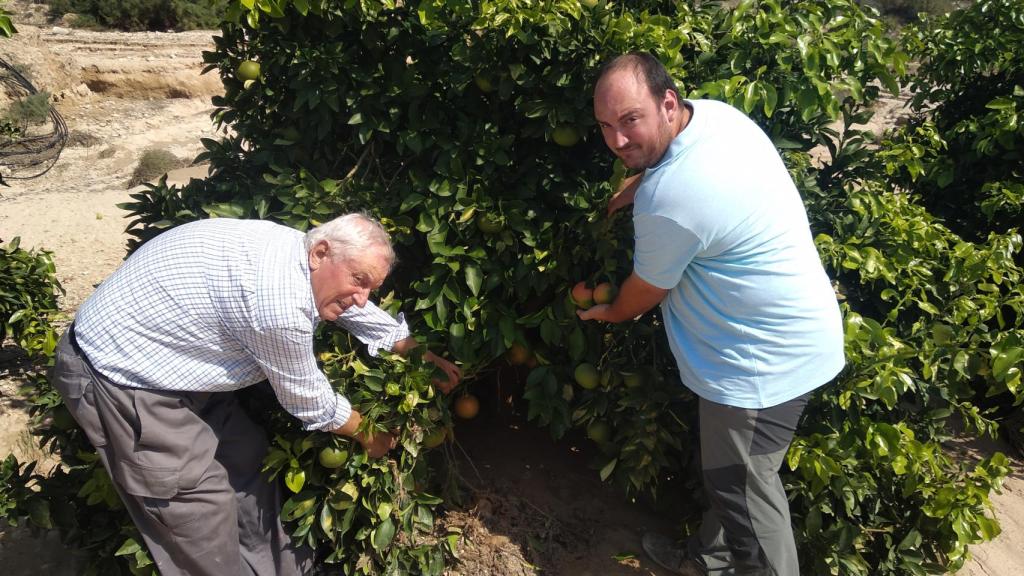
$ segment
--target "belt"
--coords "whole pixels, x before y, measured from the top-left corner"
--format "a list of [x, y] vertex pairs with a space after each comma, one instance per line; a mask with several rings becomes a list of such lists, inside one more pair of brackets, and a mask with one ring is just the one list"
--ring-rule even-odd
[[67, 331], [68, 341], [76, 355], [82, 360], [93, 377], [95, 382], [101, 382], [109, 385], [113, 384], [95, 368], [89, 358], [80, 347], [75, 334], [75, 324], [73, 321]]
[[72, 322], [68, 329], [68, 334], [69, 342], [78, 356], [85, 358], [85, 355], [78, 343], [75, 333], [75, 324], [76, 323]]

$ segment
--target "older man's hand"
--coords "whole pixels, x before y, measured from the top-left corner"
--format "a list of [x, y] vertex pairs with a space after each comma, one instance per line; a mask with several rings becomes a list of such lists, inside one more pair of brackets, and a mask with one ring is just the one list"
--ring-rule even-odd
[[397, 442], [397, 438], [395, 434], [381, 432], [377, 432], [371, 437], [364, 434], [358, 434], [355, 438], [362, 444], [370, 458], [380, 458], [396, 446]]
[[364, 432], [359, 432], [358, 429], [362, 421], [362, 416], [357, 410], [353, 408], [348, 420], [344, 425], [337, 429], [333, 430], [333, 433], [349, 437], [359, 442], [366, 450], [369, 456], [373, 458], [378, 458], [384, 455], [397, 445], [397, 435], [392, 433], [380, 432], [376, 432], [371, 436]]
[[451, 362], [427, 350], [423, 357], [424, 359], [434, 364], [444, 372], [447, 378], [444, 380], [436, 378], [433, 381], [436, 387], [441, 390], [446, 395], [457, 386], [463, 375], [461, 369]]

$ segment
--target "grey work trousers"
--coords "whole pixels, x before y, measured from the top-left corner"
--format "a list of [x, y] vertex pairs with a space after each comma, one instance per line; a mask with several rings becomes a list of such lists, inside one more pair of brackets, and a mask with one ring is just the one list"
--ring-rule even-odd
[[231, 392], [176, 392], [128, 388], [114, 384], [93, 369], [76, 344], [72, 327], [60, 339], [50, 380], [89, 439], [111, 477], [131, 517], [141, 533], [158, 568], [162, 575], [216, 576], [283, 575], [301, 574], [311, 567], [312, 550], [293, 550], [280, 522], [280, 487], [259, 473], [268, 446], [264, 431], [247, 417]]
[[699, 406], [702, 469], [704, 486], [710, 505], [703, 517], [701, 527], [688, 543], [691, 553], [704, 559], [709, 574], [717, 576], [799, 576], [799, 565], [791, 525], [788, 500], [778, 473], [793, 437], [795, 430], [810, 393], [780, 405], [759, 410], [731, 407], [701, 399]]

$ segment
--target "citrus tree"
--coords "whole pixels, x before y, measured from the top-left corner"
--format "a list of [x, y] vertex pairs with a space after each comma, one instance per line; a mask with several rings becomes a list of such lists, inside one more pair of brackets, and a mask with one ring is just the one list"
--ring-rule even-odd
[[[629, 273], [632, 232], [628, 216], [605, 217], [605, 204], [625, 173], [604, 147], [591, 115], [591, 94], [599, 63], [623, 51], [649, 50], [668, 66], [686, 96], [722, 99], [751, 115], [778, 145], [805, 199], [819, 248], [843, 302], [848, 366], [835, 383], [822, 389], [809, 407], [784, 469], [806, 574], [928, 574], [961, 567], [969, 545], [998, 534], [987, 497], [1007, 471], [1006, 458], [998, 454], [976, 465], [952, 461], [942, 448], [947, 418], [956, 414], [976, 433], [993, 431], [999, 424], [977, 399], [990, 388], [1018, 396], [1020, 368], [1020, 236], [1010, 228], [975, 238], [951, 227], [927, 200], [913, 167], [943, 150], [943, 128], [925, 118], [883, 136], [860, 131], [881, 91], [898, 92], [911, 55], [919, 58], [930, 34], [956, 36], [943, 19], [900, 44], [871, 13], [846, 0], [748, 0], [729, 10], [705, 2], [536, 0], [236, 0], [205, 62], [225, 82], [213, 119], [234, 129], [224, 140], [204, 140], [212, 177], [180, 189], [154, 184], [127, 203], [135, 246], [177, 223], [208, 217], [268, 218], [302, 229], [344, 211], [365, 210], [378, 217], [394, 236], [400, 264], [381, 292], [385, 309], [411, 311], [428, 347], [444, 348], [464, 365], [469, 389], [483, 393], [493, 386], [500, 365], [514, 364], [527, 417], [559, 438], [574, 428], [596, 442], [596, 473], [631, 494], [656, 493], [663, 480], [692, 466], [696, 403], [680, 382], [656, 311], [621, 326], [578, 322], [575, 308], [602, 297]], [[431, 531], [439, 499], [416, 487], [429, 487], [430, 459], [423, 457], [423, 444], [442, 445], [451, 425], [447, 399], [432, 395], [427, 372], [415, 364], [366, 358], [341, 334], [325, 330], [316, 343], [327, 374], [367, 415], [367, 425], [402, 430], [402, 448], [391, 461], [370, 462], [331, 436], [302, 432], [256, 396], [252, 405], [277, 440], [266, 466], [292, 493], [283, 511], [293, 534], [346, 573], [440, 573], [456, 548], [457, 535]], [[137, 569], [144, 551], [122, 531], [106, 534]], [[92, 466], [94, 488], [102, 487], [101, 472]]]

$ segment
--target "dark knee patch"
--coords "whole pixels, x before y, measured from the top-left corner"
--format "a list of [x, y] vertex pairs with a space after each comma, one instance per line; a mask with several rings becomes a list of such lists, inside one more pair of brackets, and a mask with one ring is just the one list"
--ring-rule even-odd
[[705, 488], [715, 510], [718, 519], [724, 529], [726, 542], [736, 566], [740, 567], [759, 566], [764, 556], [752, 523], [746, 497], [747, 469], [745, 465], [740, 464], [703, 471]]
[[745, 465], [740, 464], [703, 471], [704, 476], [705, 488], [721, 522], [727, 533], [736, 535], [740, 537], [753, 536], [754, 532], [750, 519], [746, 496], [746, 487], [747, 469]]

